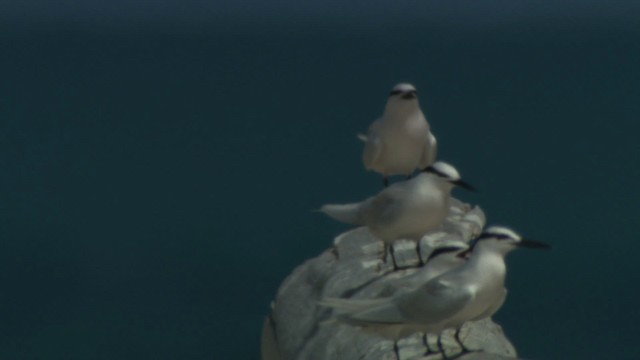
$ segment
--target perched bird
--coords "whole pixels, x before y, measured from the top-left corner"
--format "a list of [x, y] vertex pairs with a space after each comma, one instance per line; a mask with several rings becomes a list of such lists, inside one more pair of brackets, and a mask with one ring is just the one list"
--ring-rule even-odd
[[389, 339], [398, 340], [422, 329], [421, 325], [411, 324], [385, 324], [377, 325], [359, 320], [360, 317], [376, 318], [378, 322], [386, 318], [396, 319], [402, 316], [398, 311], [398, 307], [390, 306], [391, 297], [399, 297], [403, 294], [409, 294], [415, 291], [432, 279], [465, 263], [468, 259], [463, 255], [469, 248], [462, 246], [447, 246], [435, 250], [426, 261], [422, 269], [389, 285], [382, 293], [382, 297], [374, 299], [359, 299], [325, 298], [318, 303], [322, 306], [329, 307], [334, 311], [332, 318], [322, 324], [341, 322], [357, 326], [362, 326], [364, 331], [370, 332]]
[[419, 331], [427, 333], [439, 333], [447, 329], [456, 329], [456, 340], [462, 345], [459, 336], [460, 329], [465, 322], [479, 320], [492, 316], [504, 303], [507, 291], [504, 287], [506, 274], [505, 255], [517, 247], [547, 249], [551, 247], [547, 244], [525, 239], [508, 228], [495, 226], [486, 229], [472, 244], [470, 257], [466, 262], [427, 281], [422, 285], [409, 291], [400, 291], [390, 297], [370, 300], [324, 299], [319, 304], [335, 309], [333, 320], [360, 327], [369, 332], [395, 340]]
[[459, 186], [471, 190], [475, 189], [460, 179], [460, 175], [454, 167], [444, 162], [436, 162], [422, 171], [419, 175], [406, 181], [396, 183], [384, 189], [380, 193], [361, 202], [346, 204], [329, 204], [321, 207], [320, 211], [339, 221], [355, 225], [367, 226], [373, 235], [388, 245], [398, 239], [408, 239], [419, 240], [425, 233], [435, 230], [440, 227], [448, 213], [451, 193], [454, 186]]
[[455, 244], [451, 244], [434, 249], [429, 256], [424, 262], [425, 265], [418, 271], [402, 278], [395, 284], [395, 288], [403, 290], [414, 289], [422, 285], [433, 278], [441, 274], [461, 265], [467, 261], [468, 257], [469, 246], [462, 241]]
[[[422, 261], [422, 266], [412, 273], [406, 274], [400, 278], [387, 283], [384, 288], [380, 291], [376, 297], [379, 298], [392, 296], [402, 291], [411, 291], [427, 282], [429, 280], [466, 262], [469, 245], [461, 241], [460, 242], [448, 244], [435, 249], [430, 253], [427, 259]], [[341, 301], [351, 301], [349, 300], [338, 299]]]
[[411, 176], [416, 169], [422, 169], [433, 163], [436, 157], [436, 139], [430, 131], [430, 127], [419, 105], [415, 87], [407, 83], [401, 83], [392, 88], [382, 117], [373, 122], [369, 127], [367, 135], [358, 135], [365, 143], [363, 154], [363, 162], [366, 169], [375, 171], [383, 175], [383, 182], [386, 187], [389, 183], [388, 176], [399, 175]]

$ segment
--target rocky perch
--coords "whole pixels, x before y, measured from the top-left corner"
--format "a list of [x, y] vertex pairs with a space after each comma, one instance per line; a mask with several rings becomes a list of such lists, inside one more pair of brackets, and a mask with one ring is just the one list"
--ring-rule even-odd
[[463, 355], [452, 330], [443, 332], [441, 340], [445, 355], [437, 349], [437, 335], [417, 333], [398, 341], [398, 350], [396, 355], [393, 342], [364, 332], [355, 327], [341, 324], [319, 324], [331, 316], [331, 311], [317, 304], [323, 297], [368, 298], [387, 296], [391, 285], [419, 270], [431, 252], [440, 247], [467, 242], [482, 231], [486, 219], [482, 210], [452, 199], [449, 214], [440, 231], [428, 233], [418, 243], [407, 240], [399, 240], [394, 243], [385, 262], [381, 259], [383, 244], [372, 236], [366, 227], [358, 228], [339, 235], [335, 240], [333, 247], [296, 268], [281, 285], [272, 306], [272, 312], [264, 321], [262, 337], [262, 360], [353, 360], [458, 359], [470, 360], [491, 359], [516, 359], [516, 351], [504, 334], [501, 328], [490, 319], [467, 323], [463, 326], [460, 337], [466, 348], [474, 351]]

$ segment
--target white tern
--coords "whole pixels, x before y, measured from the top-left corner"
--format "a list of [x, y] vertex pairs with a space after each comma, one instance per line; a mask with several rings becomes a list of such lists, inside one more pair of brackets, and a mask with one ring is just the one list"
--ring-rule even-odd
[[388, 185], [388, 177], [392, 175], [400, 175], [411, 176], [416, 169], [422, 169], [435, 162], [437, 146], [435, 137], [430, 131], [430, 127], [419, 105], [416, 89], [413, 85], [406, 83], [401, 83], [392, 88], [382, 116], [371, 124], [366, 135], [359, 135], [359, 138], [365, 142], [363, 153], [363, 162], [366, 169], [375, 171], [383, 175], [384, 186]]
[[364, 330], [386, 338], [396, 340], [419, 331], [427, 333], [439, 333], [447, 329], [456, 329], [456, 340], [462, 345], [459, 337], [459, 330], [465, 322], [479, 320], [492, 316], [504, 303], [507, 292], [504, 286], [506, 274], [505, 255], [517, 247], [547, 249], [551, 247], [547, 244], [523, 238], [508, 228], [497, 226], [487, 228], [473, 243], [469, 259], [461, 265], [443, 273], [408, 291], [399, 291], [391, 297], [368, 300], [359, 300], [329, 298], [322, 300], [320, 304], [334, 309], [333, 320], [360, 327]]
[[367, 226], [373, 235], [387, 245], [398, 239], [408, 239], [419, 240], [425, 233], [438, 229], [449, 212], [450, 196], [453, 187], [458, 186], [471, 190], [475, 190], [470, 185], [463, 181], [455, 168], [449, 164], [439, 161], [424, 169], [420, 174], [413, 178], [405, 181], [395, 183], [384, 189], [376, 195], [361, 202], [346, 204], [329, 204], [321, 206], [320, 211], [339, 221], [355, 225]]

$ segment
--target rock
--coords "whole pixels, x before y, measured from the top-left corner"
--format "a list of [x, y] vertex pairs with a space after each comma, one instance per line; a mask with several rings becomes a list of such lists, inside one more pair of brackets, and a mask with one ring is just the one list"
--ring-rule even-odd
[[[337, 323], [321, 324], [331, 316], [331, 310], [317, 305], [318, 301], [325, 297], [336, 297], [360, 299], [378, 297], [388, 295], [393, 286], [418, 270], [434, 249], [445, 246], [464, 244], [481, 232], [485, 222], [485, 215], [479, 207], [473, 208], [454, 199], [448, 216], [441, 229], [427, 234], [418, 242], [407, 240], [399, 240], [393, 243], [385, 262], [382, 258], [384, 245], [372, 236], [366, 227], [357, 228], [340, 235], [334, 240], [334, 247], [296, 268], [283, 282], [272, 305], [272, 313], [264, 320], [262, 340], [262, 360], [346, 360], [357, 359], [368, 360], [443, 359], [443, 354], [438, 351], [437, 335], [417, 333], [397, 341], [399, 359], [394, 350], [394, 342], [364, 332], [355, 327]], [[516, 351], [503, 334], [501, 327], [488, 318], [480, 321], [465, 324], [461, 331], [461, 338], [467, 349], [478, 350], [455, 358], [469, 360], [494, 359], [515, 359]], [[453, 337], [453, 331], [445, 331], [440, 338], [447, 357], [459, 356], [462, 350]]]

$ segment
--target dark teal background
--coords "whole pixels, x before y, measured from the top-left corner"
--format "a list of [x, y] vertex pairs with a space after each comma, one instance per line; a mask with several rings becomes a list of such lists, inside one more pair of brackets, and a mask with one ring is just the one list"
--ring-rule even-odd
[[380, 177], [362, 170], [361, 144], [354, 136], [381, 114], [389, 87], [402, 80], [414, 83], [439, 144], [440, 158], [456, 165], [465, 178], [483, 191], [478, 194], [455, 192], [463, 200], [483, 206], [491, 223], [507, 224], [527, 236], [554, 244], [551, 253], [520, 251], [509, 256], [508, 300], [496, 317], [523, 357], [533, 359], [637, 359], [640, 354], [637, 345], [639, 277], [637, 226], [640, 173], [640, 33], [635, 2], [604, 6], [591, 2], [485, 2], [485, 7], [462, 2], [407, 2], [392, 8], [380, 1], [345, 5], [313, 3], [293, 6], [288, 1], [209, 4], [160, 2], [158, 6], [134, 2], [78, 7], [78, 1], [55, 7], [4, 3], [0, 21], [0, 359], [258, 359], [260, 328], [278, 285], [294, 267], [330, 246], [334, 236], [349, 228], [309, 211], [324, 203], [359, 199], [380, 190]]

